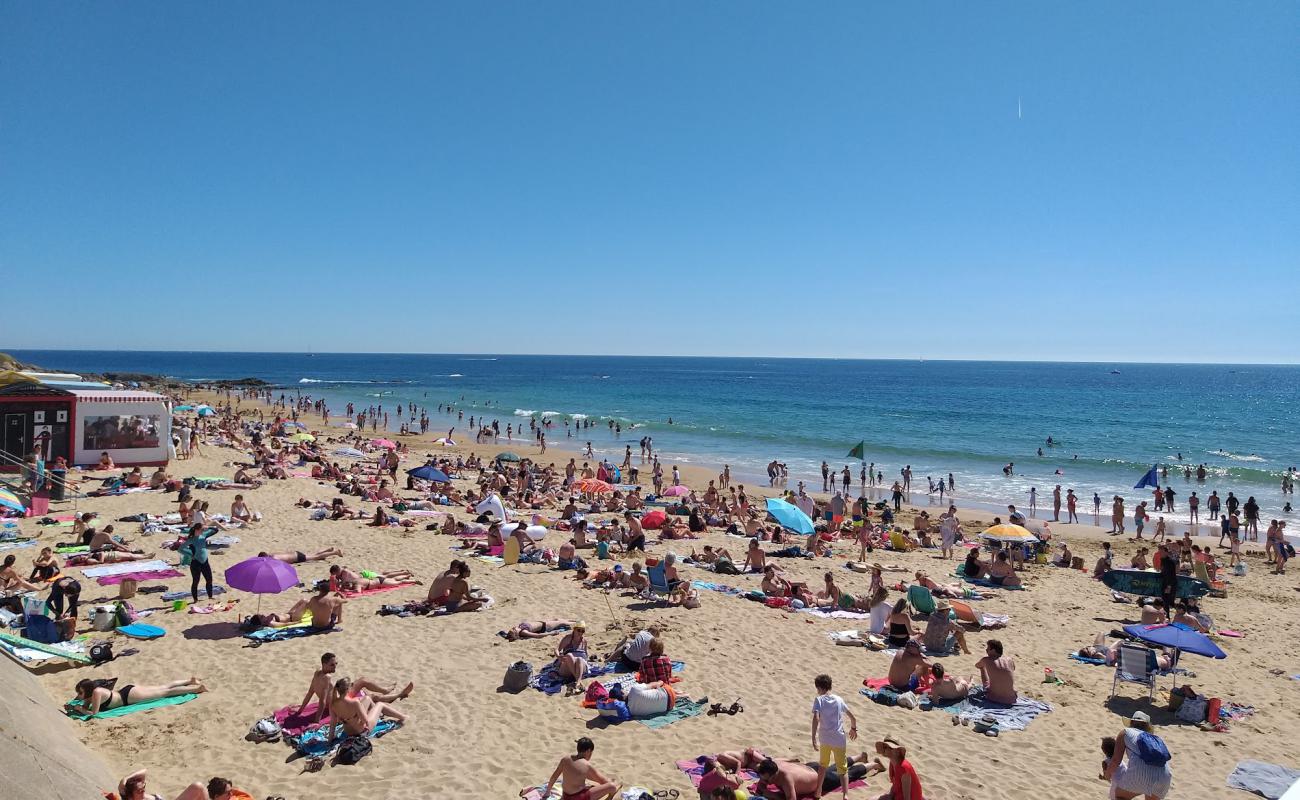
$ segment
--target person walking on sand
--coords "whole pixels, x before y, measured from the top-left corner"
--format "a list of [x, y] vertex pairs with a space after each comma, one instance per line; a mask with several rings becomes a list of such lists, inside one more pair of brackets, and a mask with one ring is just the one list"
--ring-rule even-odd
[[1066, 499], [1067, 517], [1067, 523], [1078, 523], [1077, 506], [1078, 498], [1072, 489], [1067, 491]]
[[559, 781], [564, 800], [608, 800], [616, 795], [620, 788], [618, 784], [602, 775], [590, 761], [595, 746], [589, 737], [581, 737], [576, 742], [576, 753], [561, 758], [550, 778], [541, 791], [541, 797], [548, 798], [555, 783]]
[[[857, 740], [856, 718], [839, 696], [831, 693], [832, 681], [829, 675], [821, 674], [815, 678], [814, 684], [818, 694], [813, 702], [812, 711], [811, 737], [813, 750], [819, 752], [819, 768], [817, 778], [818, 789], [811, 797], [818, 798], [822, 797], [821, 787], [832, 759], [834, 759], [843, 795], [847, 798], [848, 790], [846, 750], [848, 739]], [[849, 718], [850, 726], [846, 736], [844, 725], [844, 716]]]
[[1058, 522], [1062, 504], [1061, 485], [1057, 483], [1053, 491], [1053, 521]]

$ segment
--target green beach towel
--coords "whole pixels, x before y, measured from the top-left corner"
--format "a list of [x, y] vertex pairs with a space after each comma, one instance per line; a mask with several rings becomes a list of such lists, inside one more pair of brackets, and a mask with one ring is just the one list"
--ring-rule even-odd
[[[177, 696], [164, 698], [141, 703], [133, 704], [104, 711], [92, 715], [81, 712], [74, 708], [68, 708], [68, 715], [80, 720], [118, 717], [140, 711], [159, 707], [177, 705], [186, 703], [198, 697], [194, 692]], [[71, 701], [69, 705], [76, 706], [84, 705], [80, 699]]]
[[688, 699], [679, 699], [670, 711], [653, 717], [641, 718], [634, 720], [651, 729], [660, 729], [681, 720], [698, 716], [705, 710], [704, 705]]
[[66, 554], [85, 553], [90, 551], [90, 548], [87, 544], [82, 546], [55, 547], [54, 552], [58, 554]]

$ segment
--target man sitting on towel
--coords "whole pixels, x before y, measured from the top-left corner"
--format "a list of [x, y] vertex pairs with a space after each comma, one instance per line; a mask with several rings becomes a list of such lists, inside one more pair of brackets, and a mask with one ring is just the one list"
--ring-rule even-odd
[[[328, 651], [321, 656], [321, 667], [314, 672], [304, 699], [294, 714], [299, 717], [314, 697], [319, 698], [318, 709], [315, 717], [317, 721], [323, 718], [329, 705], [331, 687], [330, 678], [337, 670], [337, 657]], [[409, 683], [399, 691], [394, 687], [391, 691], [364, 677], [359, 677], [350, 683], [346, 693], [352, 697], [363, 691], [367, 692], [373, 701], [387, 703], [406, 698], [413, 690], [413, 683]]]
[[1014, 684], [1015, 661], [1011, 657], [1005, 656], [1002, 643], [995, 639], [990, 639], [986, 645], [986, 656], [978, 661], [976, 665], [981, 674], [985, 696], [990, 701], [1007, 705], [1014, 705], [1018, 697]]
[[913, 680], [918, 673], [918, 666], [928, 670], [929, 664], [922, 653], [921, 644], [915, 639], [909, 639], [903, 647], [899, 649], [891, 662], [888, 674], [889, 683], [891, 688], [899, 692], [905, 692], [913, 690], [917, 687], [917, 683]]
[[595, 746], [587, 736], [576, 740], [576, 754], [563, 756], [541, 793], [541, 797], [548, 798], [555, 783], [560, 782], [563, 800], [608, 800], [616, 795], [620, 787], [617, 783], [604, 777], [590, 761]]

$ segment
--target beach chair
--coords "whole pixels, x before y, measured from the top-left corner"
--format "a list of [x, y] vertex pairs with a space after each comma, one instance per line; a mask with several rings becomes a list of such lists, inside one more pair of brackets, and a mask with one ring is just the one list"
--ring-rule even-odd
[[646, 594], [652, 597], [662, 596], [666, 597], [672, 593], [665, 574], [665, 565], [661, 562], [646, 569], [649, 583]]
[[1207, 565], [1203, 562], [1194, 562], [1194, 573], [1197, 579], [1201, 580], [1211, 587], [1210, 595], [1217, 597], [1226, 597], [1226, 582], [1222, 581], [1212, 581], [1209, 576]]
[[929, 589], [920, 585], [913, 585], [908, 588], [907, 597], [908, 602], [915, 612], [927, 616], [935, 611], [936, 605], [933, 595]]
[[1136, 683], [1148, 687], [1148, 700], [1153, 702], [1156, 679], [1161, 673], [1156, 668], [1155, 652], [1144, 646], [1133, 644], [1122, 644], [1120, 649], [1112, 686], [1111, 699], [1116, 693], [1120, 683]]

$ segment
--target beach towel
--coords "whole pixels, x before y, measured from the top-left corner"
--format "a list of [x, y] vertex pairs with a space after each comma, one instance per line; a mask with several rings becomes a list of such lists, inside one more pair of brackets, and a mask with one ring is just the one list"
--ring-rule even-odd
[[958, 571], [953, 574], [953, 576], [961, 579], [966, 582], [980, 586], [998, 590], [1023, 590], [1027, 588], [1022, 585], [1018, 586], [1010, 586], [994, 583], [993, 581], [983, 578], [971, 578]]
[[[12, 634], [7, 634], [5, 639], [0, 639], [0, 650], [24, 664], [40, 663], [53, 658], [64, 658], [74, 662], [88, 664], [92, 662], [86, 653], [84, 637], [71, 641], [52, 644], [37, 643]], [[31, 646], [23, 646], [22, 642], [30, 642]]]
[[706, 581], [694, 580], [690, 583], [693, 589], [712, 591], [731, 596], [740, 596], [745, 594], [745, 590], [723, 584]]
[[228, 601], [224, 603], [213, 603], [201, 606], [191, 605], [188, 608], [188, 613], [195, 614], [209, 614], [222, 612], [231, 610], [237, 606], [236, 601]]
[[302, 714], [296, 714], [297, 706], [286, 706], [275, 711], [272, 715], [284, 735], [289, 737], [298, 736], [310, 730], [322, 727], [327, 723], [328, 715], [317, 719], [317, 714], [320, 708], [320, 703], [313, 701], [303, 708]]
[[1066, 656], [1072, 660], [1089, 665], [1107, 666], [1107, 663], [1105, 659], [1088, 657], [1082, 656], [1077, 653], [1070, 653]]
[[150, 572], [172, 569], [171, 565], [161, 560], [151, 560], [149, 561], [137, 561], [93, 566], [83, 568], [82, 573], [86, 578], [118, 575], [139, 572]]
[[490, 555], [481, 555], [476, 557], [477, 559], [486, 563], [493, 564], [504, 564], [504, 558], [500, 556]]
[[823, 609], [805, 608], [800, 611], [811, 614], [818, 617], [824, 618], [847, 619], [870, 619], [870, 614], [866, 612], [847, 611], [840, 609], [832, 609], [834, 610]]
[[[186, 590], [178, 590], [165, 593], [161, 595], [160, 599], [169, 602], [177, 600], [190, 598], [192, 593]], [[226, 591], [225, 587], [218, 585], [214, 585], [212, 591], [212, 595], [224, 594]]]
[[17, 540], [15, 541], [8, 541], [0, 544], [0, 552], [26, 548], [36, 546], [36, 540]]
[[1019, 697], [1014, 705], [1010, 706], [985, 700], [978, 692], [954, 705], [942, 708], [964, 721], [977, 722], [990, 717], [999, 730], [1005, 731], [1009, 730], [1016, 731], [1024, 730], [1035, 718], [1052, 710], [1050, 705], [1024, 696]]
[[244, 637], [259, 643], [277, 642], [312, 635], [340, 630], [338, 626], [326, 628], [314, 628], [307, 624], [294, 625], [296, 626], [277, 628], [264, 628], [244, 634]]
[[[344, 736], [342, 725], [335, 725], [333, 738], [329, 737], [330, 732], [323, 727], [311, 729], [294, 738], [291, 743], [297, 751], [308, 757], [327, 757], [340, 747], [348, 737]], [[369, 739], [376, 739], [399, 727], [401, 723], [382, 718], [367, 735]]]
[[1272, 800], [1277, 800], [1294, 784], [1300, 781], [1300, 771], [1269, 763], [1251, 760], [1239, 761], [1233, 772], [1227, 776], [1226, 785], [1230, 788], [1236, 788]]
[[79, 546], [59, 546], [54, 548], [54, 553], [66, 555], [69, 554], [86, 553], [90, 551], [89, 545], [81, 545]]
[[562, 800], [562, 793], [558, 786], [552, 788], [550, 794], [544, 795], [541, 793], [545, 786], [539, 786], [530, 788], [525, 791], [521, 791], [520, 797], [524, 800]]
[[668, 726], [678, 721], [692, 717], [698, 716], [704, 712], [706, 706], [692, 700], [679, 698], [671, 709], [664, 713], [652, 717], [638, 718], [634, 720], [649, 728], [657, 730]]
[[[700, 763], [698, 758], [694, 760], [677, 760], [674, 765], [691, 780], [693, 787], [699, 789], [705, 773], [704, 767]], [[758, 774], [748, 769], [739, 771], [738, 776], [744, 782], [753, 782], [758, 780]]]
[[95, 581], [100, 585], [117, 585], [126, 580], [134, 580], [138, 582], [143, 582], [153, 580], [164, 580], [183, 576], [182, 572], [170, 567], [160, 570], [127, 572], [99, 577]]
[[[547, 694], [557, 694], [568, 682], [560, 678], [556, 670], [556, 662], [552, 661], [533, 674], [529, 681], [530, 686]], [[602, 664], [589, 664], [587, 670], [584, 675], [584, 679], [599, 677], [603, 675], [616, 674], [629, 675], [626, 679], [606, 682], [607, 685], [620, 682], [628, 682], [632, 680], [631, 675], [617, 662]], [[682, 671], [685, 666], [684, 662], [672, 661], [674, 675]]]
[[[85, 713], [74, 708], [68, 710], [68, 715], [80, 720], [117, 717], [145, 710], [161, 707], [183, 704], [195, 699], [199, 696], [193, 693], [189, 693], [178, 696], [163, 698], [142, 703], [128, 705], [100, 712], [93, 715]], [[81, 700], [74, 700], [70, 703], [75, 706], [84, 706]]]
[[413, 581], [403, 582], [388, 584], [382, 586], [356, 591], [341, 591], [342, 596], [346, 598], [352, 598], [385, 592], [409, 586], [416, 585]]

